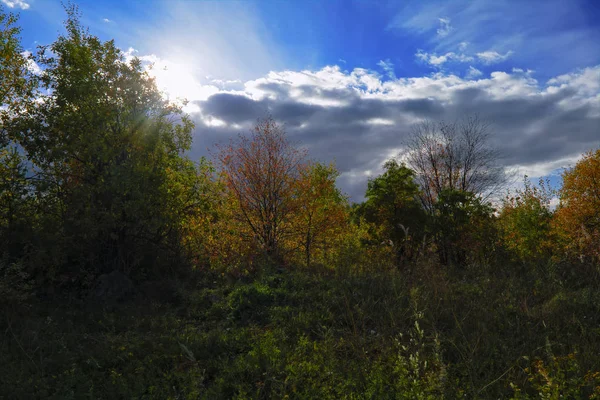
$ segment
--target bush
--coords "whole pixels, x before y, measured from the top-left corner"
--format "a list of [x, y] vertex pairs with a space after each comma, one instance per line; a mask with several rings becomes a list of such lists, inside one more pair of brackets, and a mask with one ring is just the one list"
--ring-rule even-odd
[[33, 286], [31, 282], [29, 274], [28, 274], [20, 261], [14, 262], [9, 262], [5, 257], [0, 259], [0, 305], [4, 306], [24, 303], [32, 294], [32, 290]]

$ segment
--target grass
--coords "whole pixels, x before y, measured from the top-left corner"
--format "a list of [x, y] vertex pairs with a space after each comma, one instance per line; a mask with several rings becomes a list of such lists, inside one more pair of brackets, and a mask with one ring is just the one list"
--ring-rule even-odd
[[422, 266], [409, 277], [395, 271], [342, 272], [306, 270], [285, 271], [266, 269], [261, 273], [235, 280], [214, 272], [199, 273], [173, 287], [177, 293], [166, 300], [141, 297], [113, 308], [92, 307], [84, 301], [63, 299], [50, 301], [32, 300], [8, 310], [0, 324], [3, 333], [0, 348], [0, 398], [181, 399], [279, 398], [360, 399], [518, 398], [561, 395], [584, 398], [600, 393], [600, 366], [600, 294], [592, 288], [569, 289], [556, 280], [541, 281], [495, 270], [445, 271], [434, 266]]

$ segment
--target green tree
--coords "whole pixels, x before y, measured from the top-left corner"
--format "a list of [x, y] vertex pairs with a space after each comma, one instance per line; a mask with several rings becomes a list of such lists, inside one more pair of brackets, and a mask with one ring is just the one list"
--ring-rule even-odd
[[22, 48], [19, 36], [21, 31], [17, 24], [18, 20], [17, 15], [6, 13], [0, 4], [0, 292], [1, 302], [20, 302], [31, 294], [31, 276], [27, 271], [27, 259], [31, 258], [31, 248], [39, 237], [36, 233], [37, 220], [39, 215], [35, 198], [35, 189], [32, 184], [34, 177], [28, 170], [28, 164], [19, 145], [11, 134], [9, 127], [14, 117], [26, 111], [25, 105], [35, 97], [36, 77], [30, 70], [31, 61]]
[[552, 247], [551, 230], [552, 212], [550, 208], [550, 202], [553, 194], [548, 185], [541, 181], [539, 186], [533, 186], [525, 175], [524, 188], [506, 196], [503, 200], [498, 222], [504, 247], [508, 250], [514, 259], [526, 263], [540, 261], [550, 256]]
[[378, 242], [385, 241], [391, 244], [395, 255], [397, 264], [400, 265], [404, 260], [413, 256], [426, 231], [426, 215], [419, 201], [419, 187], [415, 181], [414, 171], [395, 160], [389, 160], [384, 164], [385, 173], [369, 181], [366, 193], [366, 201], [358, 207], [357, 212], [378, 231], [373, 233]]
[[5, 13], [2, 5], [0, 3], [0, 130], [3, 134], [0, 138], [0, 145], [6, 145], [8, 139], [3, 128], [5, 123], [16, 111], [23, 99], [29, 97], [33, 88], [32, 83], [32, 75], [29, 70], [28, 65], [28, 61], [21, 46], [19, 37], [21, 30], [16, 24], [19, 19], [13, 14]]
[[492, 228], [493, 208], [479, 197], [472, 193], [459, 190], [445, 189], [438, 194], [438, 199], [435, 204], [434, 225], [438, 253], [442, 264], [463, 264], [468, 261], [482, 260], [486, 255], [491, 253], [489, 248], [493, 243], [493, 233]]
[[42, 47], [35, 59], [42, 69], [40, 80], [41, 93], [37, 100], [26, 102], [26, 112], [13, 116], [6, 127], [10, 134], [22, 147], [31, 165], [30, 171], [38, 176], [36, 189], [62, 245], [68, 268], [62, 270], [67, 279], [75, 280], [114, 270], [145, 274], [153, 266], [172, 261], [181, 255], [182, 218], [186, 214], [198, 212], [202, 198], [198, 193], [205, 187], [198, 183], [198, 171], [194, 163], [182, 154], [190, 148], [193, 124], [177, 104], [166, 101], [139, 59], [128, 61], [112, 41], [103, 42], [80, 26], [77, 8], [72, 6], [67, 9], [66, 33], [49, 46]]

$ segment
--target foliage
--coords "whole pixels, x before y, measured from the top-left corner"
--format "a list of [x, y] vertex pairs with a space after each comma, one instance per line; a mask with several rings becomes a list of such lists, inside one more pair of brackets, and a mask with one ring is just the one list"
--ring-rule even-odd
[[[295, 199], [297, 203], [294, 221], [295, 233], [291, 238], [291, 242], [297, 242], [302, 249], [305, 266], [311, 266], [315, 259], [322, 264], [326, 263], [328, 254], [335, 247], [340, 238], [348, 229], [347, 200], [336, 186], [335, 182], [339, 174], [334, 165], [325, 165], [318, 163], [313, 163], [302, 168], [296, 187]], [[290, 243], [288, 247], [294, 247]]]
[[576, 354], [572, 353], [565, 356], [557, 357], [553, 355], [550, 349], [546, 357], [547, 361], [541, 359], [537, 359], [530, 364], [525, 370], [528, 376], [528, 390], [524, 390], [513, 384], [512, 387], [515, 392], [513, 399], [558, 399], [562, 398], [583, 399], [600, 399], [600, 372], [588, 372], [583, 374], [577, 362]]
[[[51, 226], [66, 260], [57, 268], [67, 281], [84, 283], [99, 273], [115, 270], [141, 275], [157, 272], [156, 267], [181, 254], [182, 228], [188, 217], [201, 211], [205, 186], [199, 180], [199, 174], [194, 163], [181, 154], [190, 147], [192, 124], [179, 105], [166, 102], [138, 59], [127, 62], [113, 41], [103, 42], [91, 35], [80, 25], [76, 7], [69, 7], [65, 35], [61, 35], [53, 45], [43, 47], [35, 59], [42, 68], [40, 79], [43, 92], [37, 99], [23, 102], [26, 111], [12, 116], [5, 126], [10, 138], [18, 143], [27, 158], [29, 174], [35, 174], [28, 191], [36, 193], [46, 225]], [[38, 234], [53, 236], [47, 231]]]
[[[136, 301], [111, 309], [90, 310], [83, 301], [42, 303], [32, 300], [30, 308], [8, 311], [0, 323], [3, 339], [0, 343], [0, 391], [21, 398], [84, 398], [251, 398], [379, 398], [388, 399], [431, 398], [510, 398], [518, 387], [523, 395], [534, 396], [546, 388], [587, 398], [593, 393], [600, 349], [597, 329], [600, 301], [596, 291], [567, 292], [554, 299], [561, 287], [548, 279], [533, 292], [526, 281], [480, 270], [461, 279], [417, 270], [410, 283], [398, 269], [378, 270], [318, 271], [301, 268], [294, 271], [266, 271], [235, 281], [217, 272], [199, 271], [192, 279], [178, 283], [182, 297], [179, 305], [149, 300], [141, 293]], [[548, 356], [547, 337], [551, 342], [555, 361]]]
[[396, 262], [399, 266], [406, 260], [414, 258], [426, 232], [426, 216], [418, 200], [420, 192], [418, 186], [414, 180], [414, 171], [394, 160], [390, 160], [384, 164], [385, 173], [369, 181], [366, 193], [366, 201], [357, 208], [357, 215], [362, 217], [377, 231], [373, 233], [378, 242], [386, 241], [390, 243], [396, 258]]
[[556, 232], [561, 236], [567, 252], [573, 257], [579, 258], [585, 262], [600, 262], [600, 149], [584, 154], [581, 160], [577, 162], [574, 168], [567, 170], [563, 173], [563, 185], [559, 192], [560, 204], [556, 213]]
[[[457, 124], [420, 125], [410, 156], [414, 170], [390, 160], [382, 174], [369, 182], [365, 203], [350, 206], [336, 184], [339, 173], [333, 165], [307, 161], [304, 150], [290, 142], [282, 126], [269, 117], [259, 121], [251, 133], [220, 147], [215, 164], [204, 158], [195, 163], [186, 156], [191, 144], [193, 125], [178, 103], [167, 102], [140, 60], [128, 60], [112, 41], [103, 42], [81, 27], [76, 7], [67, 7], [66, 33], [34, 56], [23, 57], [14, 17], [0, 12], [2, 114], [0, 167], [0, 397], [21, 398], [157, 398], [178, 399], [307, 398], [334, 399], [543, 398], [599, 398], [600, 289], [597, 277], [598, 217], [597, 187], [600, 151], [589, 153], [565, 176], [558, 210], [553, 216], [549, 204], [553, 192], [526, 182], [525, 189], [507, 197], [498, 216], [484, 198], [503, 181], [492, 156], [485, 125], [472, 118]], [[91, 301], [90, 288], [123, 270], [130, 295], [109, 305]]]
[[475, 194], [458, 190], [444, 189], [439, 193], [435, 208], [435, 223], [436, 241], [441, 263], [445, 264], [449, 263], [458, 265], [473, 262], [480, 262], [486, 259], [486, 254], [490, 254], [490, 248], [494, 235], [492, 224], [492, 207]]
[[241, 135], [227, 145], [220, 146], [217, 158], [222, 169], [227, 187], [237, 200], [238, 212], [235, 218], [248, 226], [255, 238], [268, 256], [278, 256], [280, 243], [290, 232], [289, 221], [297, 206], [293, 200], [295, 184], [299, 177], [300, 170], [304, 162], [305, 152], [291, 144], [286, 137], [284, 129], [275, 122], [270, 116], [257, 122], [249, 137]]
[[516, 190], [514, 194], [509, 194], [503, 199], [498, 222], [502, 237], [502, 242], [514, 260], [526, 263], [533, 263], [548, 260], [551, 253], [553, 241], [551, 235], [552, 212], [550, 208], [550, 202], [554, 194], [548, 184], [541, 180], [538, 186], [533, 186], [525, 175], [524, 182], [524, 189]]

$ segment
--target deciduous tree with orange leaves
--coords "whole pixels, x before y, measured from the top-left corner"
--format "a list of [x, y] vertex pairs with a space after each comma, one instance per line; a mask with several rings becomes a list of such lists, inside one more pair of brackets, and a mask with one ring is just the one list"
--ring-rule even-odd
[[294, 199], [296, 183], [299, 178], [301, 169], [306, 164], [306, 151], [292, 144], [286, 136], [284, 129], [271, 116], [258, 120], [248, 136], [240, 135], [225, 145], [218, 146], [217, 159], [224, 175], [225, 184], [237, 201], [238, 206], [234, 217], [249, 227], [254, 239], [269, 257], [278, 257], [281, 242], [285, 237], [293, 234], [291, 227], [291, 217], [299, 203]]
[[592, 260], [600, 263], [600, 148], [595, 151], [590, 151], [584, 154], [582, 159], [571, 169], [563, 172], [563, 185], [560, 191], [560, 204], [556, 213], [555, 226], [557, 232], [562, 238], [566, 248], [569, 253], [578, 257], [582, 260]]
[[294, 225], [298, 236], [291, 239], [297, 242], [302, 249], [306, 266], [310, 266], [318, 252], [325, 255], [332, 242], [342, 234], [348, 222], [347, 199], [334, 184], [339, 173], [333, 164], [327, 165], [319, 163], [313, 163], [302, 169], [300, 177], [297, 183], [297, 191], [296, 200], [298, 204]]

